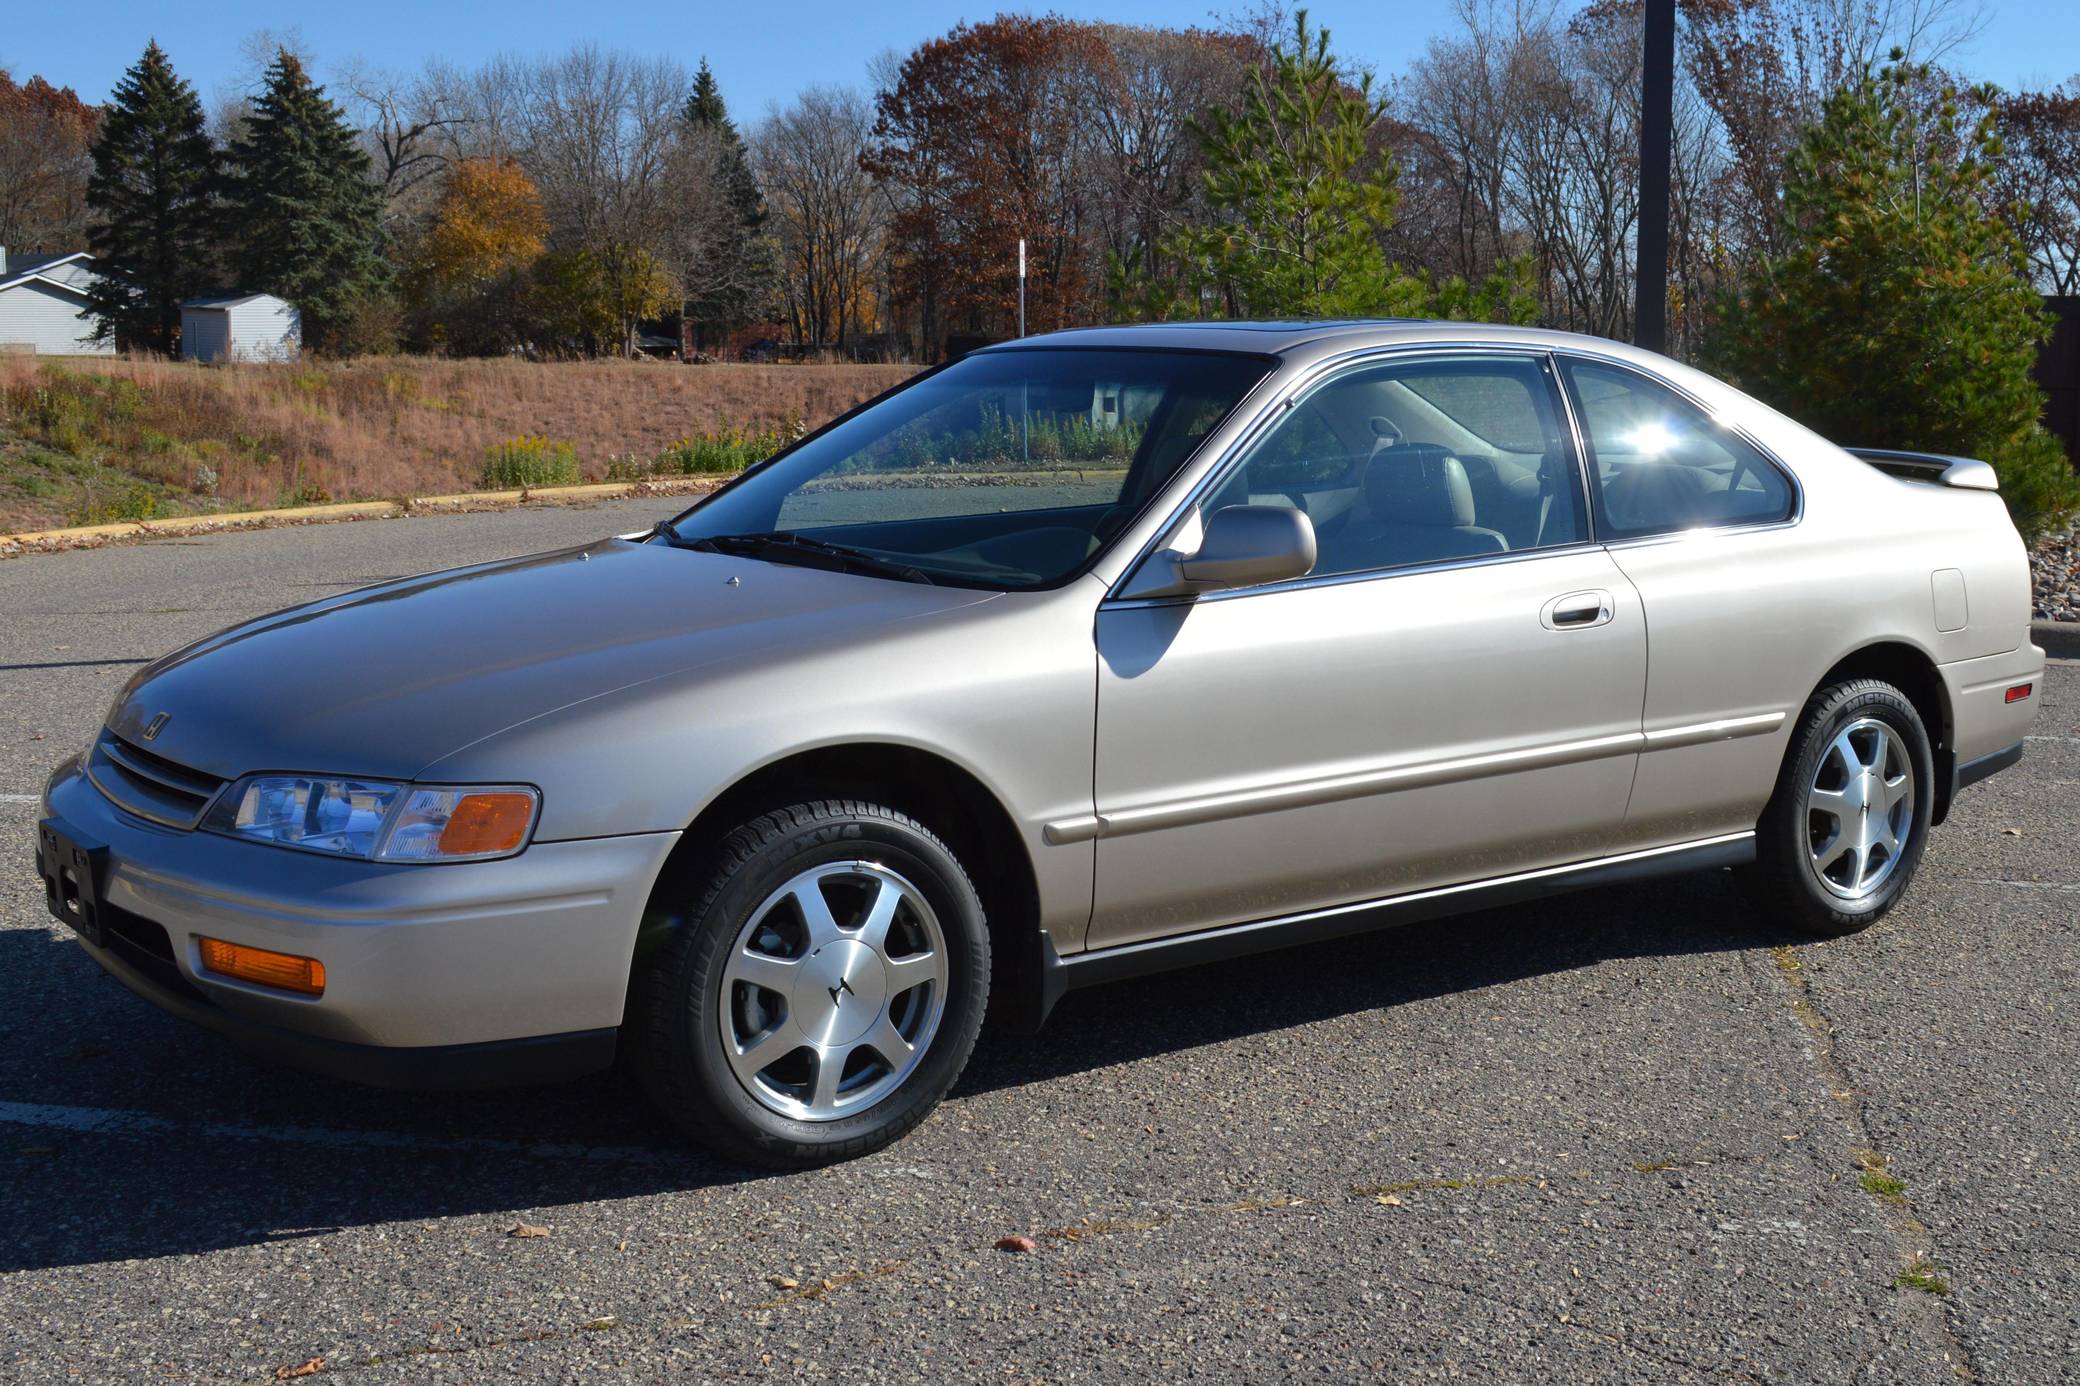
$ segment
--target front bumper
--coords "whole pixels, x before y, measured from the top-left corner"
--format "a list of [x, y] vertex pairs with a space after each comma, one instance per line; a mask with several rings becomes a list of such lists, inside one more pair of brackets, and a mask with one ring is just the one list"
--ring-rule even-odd
[[[679, 834], [664, 833], [533, 844], [516, 858], [429, 866], [351, 861], [163, 827], [119, 810], [72, 763], [60, 768], [45, 790], [44, 813], [106, 848], [97, 888], [104, 938], [81, 944], [106, 971], [164, 1010], [219, 1032], [264, 1057], [352, 1080], [402, 1087], [459, 1087], [571, 1077], [611, 1062], [641, 917], [652, 885]], [[201, 935], [322, 960], [327, 974], [324, 995], [309, 999], [211, 974], [201, 969], [196, 939]]]

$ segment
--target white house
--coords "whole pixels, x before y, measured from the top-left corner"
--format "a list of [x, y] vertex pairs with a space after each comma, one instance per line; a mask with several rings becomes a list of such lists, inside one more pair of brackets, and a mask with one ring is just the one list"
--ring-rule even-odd
[[10, 257], [4, 246], [0, 246], [0, 352], [66, 355], [113, 355], [114, 342], [91, 340], [97, 319], [84, 315], [87, 285], [94, 279], [93, 260], [87, 252]]
[[181, 359], [201, 362], [236, 361], [280, 362], [296, 359], [301, 349], [301, 322], [299, 310], [285, 300], [265, 293], [190, 300], [182, 305]]

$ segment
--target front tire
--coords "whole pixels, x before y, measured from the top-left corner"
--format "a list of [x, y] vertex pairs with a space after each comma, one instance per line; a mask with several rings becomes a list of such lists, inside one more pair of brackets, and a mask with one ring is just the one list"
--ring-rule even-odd
[[1758, 826], [1758, 881], [1762, 900], [1784, 924], [1817, 937], [1838, 937], [1863, 931], [1885, 914], [1906, 890], [1925, 847], [1934, 795], [1932, 750], [1924, 724], [1911, 701], [1896, 686], [1864, 678], [1831, 685], [1813, 695], [1802, 714], [1772, 798]]
[[632, 993], [631, 1028], [637, 1074], [658, 1109], [691, 1137], [735, 1160], [777, 1167], [806, 1167], [865, 1154], [897, 1140], [927, 1116], [958, 1077], [972, 1052], [986, 1006], [990, 969], [989, 937], [979, 897], [958, 859], [926, 826], [887, 806], [845, 800], [805, 802], [761, 815], [728, 834], [695, 878], [660, 889], [677, 898], [658, 901], [670, 926], [642, 957]]

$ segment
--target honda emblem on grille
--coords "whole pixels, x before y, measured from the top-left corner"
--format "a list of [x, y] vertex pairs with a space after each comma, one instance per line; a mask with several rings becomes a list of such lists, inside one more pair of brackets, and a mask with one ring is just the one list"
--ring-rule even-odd
[[153, 717], [142, 732], [142, 739], [148, 742], [155, 740], [158, 735], [170, 719], [170, 713], [162, 712]]

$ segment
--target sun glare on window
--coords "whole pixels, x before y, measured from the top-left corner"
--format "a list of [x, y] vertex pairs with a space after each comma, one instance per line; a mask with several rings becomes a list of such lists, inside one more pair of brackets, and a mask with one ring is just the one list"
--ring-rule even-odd
[[1627, 449], [1638, 456], [1659, 456], [1671, 450], [1677, 442], [1676, 435], [1661, 422], [1656, 421], [1642, 424], [1624, 438]]

